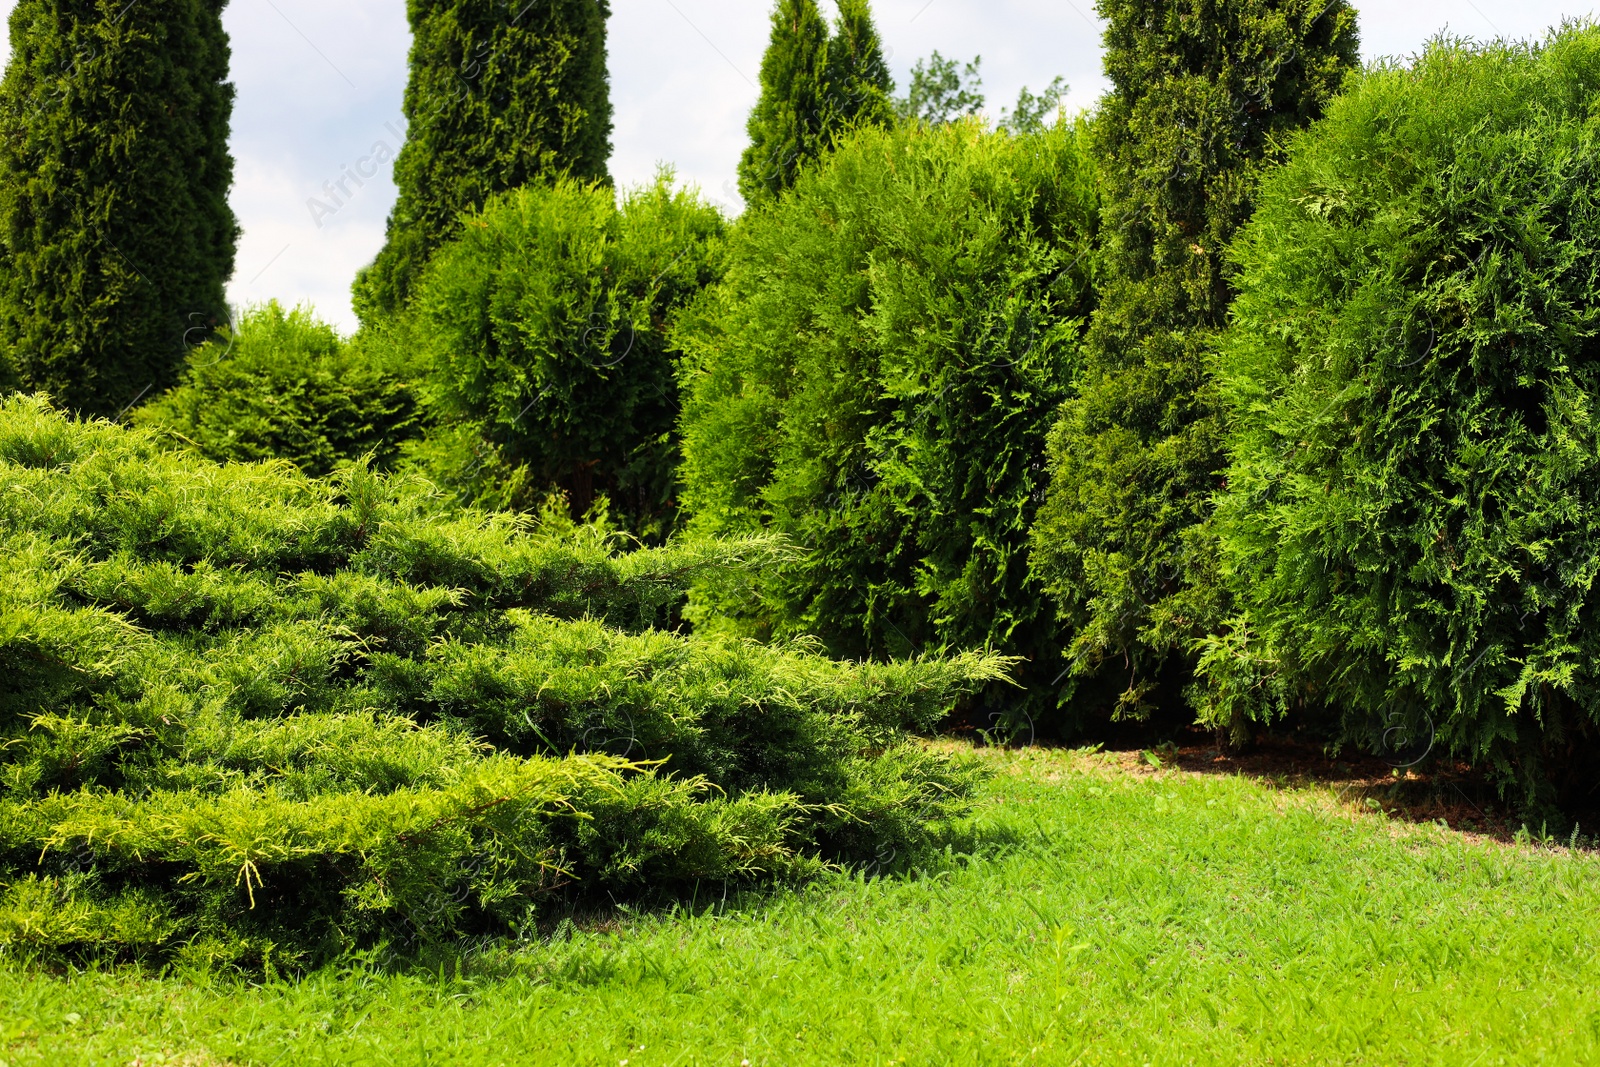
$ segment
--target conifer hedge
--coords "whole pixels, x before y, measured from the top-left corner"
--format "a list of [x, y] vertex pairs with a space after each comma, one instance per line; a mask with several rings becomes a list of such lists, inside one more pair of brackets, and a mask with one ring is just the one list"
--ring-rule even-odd
[[1568, 28], [1541, 45], [1434, 43], [1414, 65], [1368, 72], [1294, 148], [1287, 165], [1265, 181], [1257, 213], [1237, 244], [1240, 293], [1217, 366], [1233, 415], [1232, 459], [1217, 514], [1226, 571], [1239, 611], [1210, 643], [1202, 668], [1211, 687], [1210, 715], [1223, 722], [1291, 709], [1331, 711], [1351, 742], [1410, 760], [1428, 751], [1484, 761], [1537, 800], [1593, 801], [1595, 741], [1600, 737], [1600, 421], [1600, 133], [1593, 118], [1600, 95], [1600, 29]]
[[434, 430], [412, 452], [427, 475], [476, 504], [533, 510], [553, 491], [564, 492], [580, 516], [603, 494], [615, 518], [637, 536], [659, 540], [671, 530], [676, 514], [677, 351], [668, 334], [677, 310], [718, 276], [723, 218], [693, 192], [675, 191], [666, 173], [618, 201], [611, 187], [562, 179], [509, 193], [469, 218], [430, 266], [406, 322], [385, 343], [420, 362], [425, 406]]
[[227, 146], [234, 89], [227, 82], [229, 47], [220, 19], [225, 0], [78, 0], [19, 0], [10, 15], [11, 56], [0, 89], [0, 384], [49, 392], [72, 410], [110, 416], [174, 384], [188, 352], [227, 326], [224, 285], [232, 273], [238, 227], [227, 201], [234, 167]]
[[1104, 191], [1102, 294], [1086, 346], [1083, 376], [1050, 438], [1050, 492], [1034, 532], [1037, 576], [1059, 600], [1076, 676], [1107, 670], [1123, 688], [1119, 714], [1143, 715], [1155, 702], [1160, 681], [1185, 679], [1194, 661], [1192, 644], [1212, 630], [1222, 609], [1211, 541], [1202, 528], [1224, 464], [1225, 422], [1207, 362], [1233, 293], [1225, 246], [1250, 213], [1259, 176], [1280, 159], [1290, 135], [1319, 116], [1357, 62], [1356, 14], [1344, 0], [1102, 0], [1098, 9], [1107, 20], [1105, 69], [1114, 87], [1101, 104], [1094, 128]]
[[996, 679], [1005, 663], [977, 655], [860, 666], [831, 662], [804, 650], [660, 630], [688, 583], [711, 570], [764, 568], [784, 551], [770, 539], [620, 553], [595, 531], [547, 530], [507, 516], [438, 513], [430, 486], [356, 467], [319, 482], [282, 463], [218, 465], [163, 448], [150, 433], [66, 419], [35, 398], [0, 401], [0, 693], [0, 941], [19, 952], [177, 957], [252, 967], [305, 965], [369, 945], [405, 951], [466, 935], [529, 931], [549, 902], [572, 894], [666, 892], [698, 882], [802, 876], [827, 864], [913, 858], [966, 803], [973, 769], [906, 742], [906, 728], [927, 728], [962, 694]]
[[456, 234], [458, 215], [482, 208], [494, 195], [561, 174], [585, 181], [607, 181], [612, 121], [604, 35], [610, 0], [408, 0], [407, 11], [414, 36], [404, 106], [408, 134], [393, 166], [398, 198], [389, 218], [386, 244], [373, 263], [359, 274], [354, 287], [355, 310], [365, 324], [374, 324], [404, 308], [432, 252]]
[[[1044, 436], [1078, 366], [1079, 342], [1092, 302], [1096, 192], [1084, 129], [1068, 123], [1025, 138], [988, 131], [969, 120], [944, 127], [860, 128], [776, 202], [743, 218], [730, 234], [726, 277], [681, 318], [685, 506], [693, 529], [715, 537], [776, 530], [808, 553], [759, 575], [760, 611], [715, 582], [700, 583], [693, 600], [696, 622], [776, 635], [814, 634], [836, 655], [859, 658], [899, 656], [930, 648], [992, 648], [1032, 658], [1021, 678], [1049, 681], [1061, 642], [1027, 560], [1027, 535], [1043, 486]], [[996, 698], [1015, 706], [1018, 693], [1010, 688]]]

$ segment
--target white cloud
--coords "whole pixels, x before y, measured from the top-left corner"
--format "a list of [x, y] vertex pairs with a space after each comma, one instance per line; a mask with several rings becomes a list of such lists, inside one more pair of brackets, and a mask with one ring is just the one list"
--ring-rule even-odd
[[[323, 183], [336, 183], [379, 143], [396, 148], [391, 127], [399, 128], [409, 34], [400, 0], [234, 0], [224, 18], [233, 43], [233, 78], [238, 90], [232, 141], [238, 171], [232, 201], [245, 229], [229, 297], [240, 304], [275, 297], [290, 303], [310, 301], [324, 317], [350, 329], [349, 285], [357, 269], [377, 252], [395, 191], [386, 166], [360, 187], [347, 179], [338, 212], [317, 222], [306, 202], [314, 197], [330, 202]], [[735, 206], [734, 178], [769, 26], [770, 3], [753, 0], [613, 0], [609, 44], [615, 120], [613, 174], [622, 186], [648, 182], [660, 162], [674, 165], [680, 178], [698, 184], [709, 197]], [[1072, 88], [1069, 107], [1089, 106], [1105, 87], [1100, 68], [1100, 32], [1089, 0], [877, 0], [873, 8], [896, 76], [903, 85], [913, 61], [934, 50], [965, 60], [980, 53], [992, 112], [1011, 104], [1024, 84], [1037, 90], [1062, 74]], [[1359, 3], [1364, 56], [1408, 55], [1441, 30], [1478, 38], [1536, 36], [1568, 15], [1588, 15], [1590, 10], [1554, 0], [1419, 0], [1413, 3]], [[9, 14], [16, 0], [0, 0], [0, 13]]]

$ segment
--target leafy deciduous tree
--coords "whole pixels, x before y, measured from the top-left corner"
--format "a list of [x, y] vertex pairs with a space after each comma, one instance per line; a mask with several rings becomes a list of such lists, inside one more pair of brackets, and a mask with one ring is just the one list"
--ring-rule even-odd
[[945, 124], [964, 116], [975, 115], [983, 109], [986, 99], [982, 91], [981, 56], [977, 56], [963, 68], [956, 60], [944, 58], [936, 49], [929, 58], [914, 63], [907, 95], [894, 101], [897, 115], [902, 121], [921, 121], [931, 126]]

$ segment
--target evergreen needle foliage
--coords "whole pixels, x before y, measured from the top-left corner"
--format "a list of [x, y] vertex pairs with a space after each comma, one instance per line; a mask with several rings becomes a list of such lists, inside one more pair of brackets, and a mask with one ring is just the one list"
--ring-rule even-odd
[[1042, 486], [1040, 462], [1046, 431], [1075, 371], [1081, 334], [1092, 305], [1095, 188], [1085, 129], [1065, 123], [1037, 136], [1015, 137], [969, 123], [858, 130], [778, 202], [743, 219], [729, 237], [728, 276], [685, 315], [676, 336], [684, 351], [684, 498], [694, 529], [714, 537], [776, 530], [809, 553], [759, 575], [760, 612], [750, 613], [746, 587], [723, 587], [713, 575], [696, 589], [696, 621], [779, 635], [815, 634], [833, 654], [856, 658], [908, 655], [920, 649], [991, 647], [1034, 659], [1024, 678], [1048, 680], [1060, 643], [1040, 590], [1027, 571], [1027, 534]]
[[612, 122], [604, 35], [610, 0], [408, 0], [407, 10], [414, 37], [404, 106], [408, 134], [393, 167], [399, 196], [389, 218], [387, 242], [374, 262], [356, 278], [354, 305], [364, 324], [375, 323], [403, 309], [432, 252], [457, 233], [457, 216], [483, 207], [491, 197], [540, 179], [565, 174], [583, 181], [607, 181]]
[[743, 155], [739, 170], [740, 193], [750, 205], [762, 204], [793, 185], [800, 170], [830, 150], [846, 130], [857, 125], [890, 125], [894, 121], [893, 86], [866, 0], [839, 0], [839, 18], [832, 36], [815, 0], [779, 0], [773, 14], [771, 40], [760, 70], [761, 94], [747, 124], [751, 143]]
[[1600, 632], [1594, 578], [1600, 569], [1600, 436], [1594, 405], [1600, 394], [1600, 210], [1600, 139], [1593, 115], [1600, 75], [1600, 29], [1569, 27], [1540, 46], [1436, 41], [1413, 66], [1372, 70], [1295, 147], [1288, 165], [1265, 183], [1257, 215], [1237, 245], [1241, 292], [1219, 365], [1236, 426], [1227, 488], [1217, 511], [1225, 568], [1240, 611], [1208, 646], [1203, 668], [1212, 687], [1210, 715], [1223, 722], [1294, 707], [1333, 708], [1348, 740], [1413, 759], [1428, 749], [1485, 762], [1533, 799], [1593, 803], [1595, 743], [1600, 734]]
[[226, 146], [234, 89], [226, 82], [230, 49], [220, 21], [224, 0], [79, 0], [19, 0], [10, 15], [11, 58], [0, 86], [0, 384], [47, 391], [66, 407], [91, 414], [116, 415], [143, 396], [156, 395], [177, 380], [187, 352], [227, 326], [224, 285], [232, 273], [238, 227], [227, 201], [233, 166]]
[[711, 570], [767, 568], [785, 551], [769, 538], [622, 553], [599, 531], [473, 513], [441, 515], [429, 486], [354, 467], [319, 482], [282, 463], [212, 465], [140, 431], [69, 421], [35, 398], [0, 401], [0, 940], [46, 953], [103, 953], [292, 967], [372, 944], [403, 950], [464, 935], [522, 930], [555, 893], [666, 892], [698, 882], [801, 876], [829, 864], [914, 856], [965, 803], [974, 781], [972, 768], [905, 742], [906, 728], [926, 728], [964, 693], [996, 680], [1006, 663], [983, 655], [858, 667], [824, 660], [806, 650], [664, 632], [687, 585]]
[[835, 0], [838, 12], [834, 33], [828, 44], [828, 79], [830, 120], [836, 129], [853, 124], [890, 125], [895, 119], [892, 97], [893, 83], [884, 55], [882, 42], [871, 16], [868, 0]]
[[659, 541], [673, 526], [676, 502], [677, 351], [667, 336], [677, 310], [718, 276], [723, 218], [693, 193], [673, 190], [668, 172], [652, 185], [628, 193], [619, 207], [612, 188], [563, 178], [502, 196], [464, 222], [457, 239], [440, 251], [427, 274], [407, 323], [387, 342], [421, 360], [425, 403], [436, 429], [413, 453], [428, 475], [476, 504], [532, 510], [554, 489], [565, 493], [580, 516], [603, 494], [620, 522], [637, 535]]
[[1250, 213], [1258, 177], [1281, 157], [1289, 135], [1319, 116], [1358, 60], [1354, 10], [1342, 0], [1187, 0], [1178, 4], [1148, 0], [1105, 0], [1107, 72], [1113, 84], [1094, 123], [1104, 191], [1104, 289], [1088, 339], [1079, 393], [1064, 406], [1049, 443], [1051, 489], [1035, 530], [1035, 566], [1073, 635], [1069, 656], [1079, 677], [1116, 665], [1122, 714], [1144, 714], [1163, 675], [1182, 679], [1191, 666], [1193, 643], [1211, 632], [1220, 610], [1211, 543], [1202, 526], [1224, 462], [1224, 419], [1206, 363], [1233, 294], [1223, 249]]
[[366, 457], [378, 468], [392, 467], [400, 446], [417, 431], [417, 406], [414, 389], [399, 368], [387, 366], [379, 352], [353, 347], [304, 307], [285, 312], [275, 301], [248, 311], [230, 334], [192, 350], [181, 386], [130, 413], [135, 424], [167, 431], [200, 454], [217, 461], [288, 460], [315, 477]]

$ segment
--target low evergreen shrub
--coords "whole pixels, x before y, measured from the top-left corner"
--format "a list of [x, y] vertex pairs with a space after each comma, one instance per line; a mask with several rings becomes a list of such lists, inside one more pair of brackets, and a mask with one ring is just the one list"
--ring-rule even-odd
[[230, 335], [200, 346], [191, 353], [179, 387], [130, 413], [135, 424], [167, 431], [215, 462], [286, 459], [317, 477], [367, 456], [378, 469], [392, 467], [402, 444], [417, 432], [418, 414], [415, 392], [402, 369], [383, 363], [381, 347], [371, 351], [353, 348], [330, 326], [317, 321], [308, 307], [285, 312], [275, 301], [247, 311]]
[[674, 191], [666, 173], [618, 201], [610, 187], [565, 179], [517, 190], [463, 221], [457, 239], [440, 250], [423, 279], [409, 320], [385, 343], [407, 351], [422, 367], [425, 408], [435, 428], [414, 451], [421, 470], [471, 503], [532, 511], [555, 489], [567, 494], [576, 513], [584, 514], [603, 494], [615, 519], [638, 536], [658, 540], [672, 530], [676, 503], [677, 352], [667, 335], [676, 310], [718, 276], [723, 219], [691, 192]]
[[[764, 636], [816, 635], [833, 655], [862, 659], [910, 655], [922, 649], [988, 647], [1027, 658], [1022, 680], [1049, 682], [1063, 642], [1028, 566], [1028, 532], [1043, 486], [1042, 455], [1050, 419], [1071, 385], [1092, 293], [1096, 193], [1083, 127], [1068, 122], [1029, 137], [989, 131], [970, 122], [858, 130], [776, 202], [742, 219], [729, 238], [727, 277], [685, 313], [675, 336], [683, 348], [684, 501], [694, 530], [719, 537], [773, 530], [808, 551], [758, 574], [759, 607], [750, 611], [747, 586], [712, 577], [697, 586], [692, 603], [697, 622]], [[989, 695], [1011, 708], [1019, 694], [1008, 686]]]
[[1436, 41], [1414, 64], [1368, 71], [1294, 147], [1287, 165], [1265, 182], [1257, 214], [1237, 244], [1240, 296], [1217, 364], [1237, 429], [1216, 520], [1238, 613], [1207, 643], [1202, 669], [1210, 688], [1208, 714], [1221, 723], [1295, 710], [1330, 712], [1348, 740], [1407, 762], [1428, 751], [1486, 762], [1533, 801], [1592, 799], [1594, 744], [1600, 733], [1600, 597], [1600, 435], [1594, 410], [1600, 394], [1600, 130], [1594, 117], [1600, 76], [1600, 29], [1569, 27], [1539, 46]]
[[688, 637], [666, 629], [688, 584], [711, 571], [766, 569], [789, 551], [769, 537], [622, 552], [602, 531], [439, 507], [439, 494], [420, 480], [382, 476], [359, 464], [319, 481], [284, 463], [218, 465], [166, 446], [153, 432], [71, 421], [32, 397], [0, 401], [0, 820], [0, 941], [44, 953], [196, 958], [255, 967], [299, 966], [376, 944], [397, 947], [528, 929], [553, 894], [668, 893], [699, 882], [799, 877], [824, 865], [916, 856], [964, 806], [975, 772], [907, 741], [907, 727], [926, 728], [962, 695], [997, 679], [1005, 661], [980, 655], [858, 666], [728, 637]]

